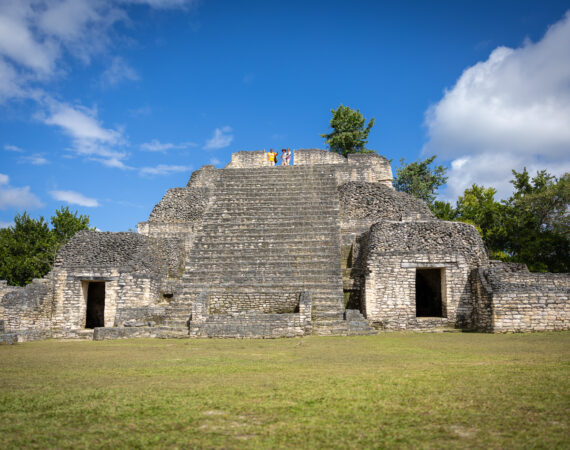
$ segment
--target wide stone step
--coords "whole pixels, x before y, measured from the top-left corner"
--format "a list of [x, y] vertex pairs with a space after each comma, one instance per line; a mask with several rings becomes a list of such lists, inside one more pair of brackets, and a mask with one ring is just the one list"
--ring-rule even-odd
[[288, 228], [293, 227], [299, 227], [302, 229], [306, 227], [320, 226], [324, 228], [333, 227], [338, 227], [338, 224], [334, 217], [322, 217], [314, 215], [300, 218], [296, 216], [290, 217], [274, 216], [258, 217], [249, 219], [242, 217], [214, 217], [209, 216], [204, 218], [201, 227], [223, 227], [235, 225], [237, 226], [248, 225], [254, 226], [263, 225], [268, 227], [279, 226], [283, 226]]
[[195, 248], [200, 249], [200, 245], [210, 245], [210, 248], [216, 248], [225, 245], [229, 245], [237, 243], [241, 243], [245, 245], [261, 247], [264, 245], [272, 244], [277, 248], [283, 248], [309, 246], [315, 244], [320, 246], [329, 243], [338, 249], [338, 237], [331, 234], [327, 235], [302, 236], [296, 235], [287, 240], [278, 239], [274, 236], [252, 235], [250, 236], [238, 234], [231, 236], [218, 236], [199, 233], [196, 237], [194, 242]]
[[[313, 251], [305, 246], [302, 247], [281, 249], [257, 248], [245, 248], [241, 247], [235, 248], [221, 248], [217, 249], [215, 257], [220, 258], [229, 259], [242, 258], [246, 259], [251, 258], [274, 258], [272, 257], [288, 258], [298, 260], [317, 260], [322, 259], [331, 260], [329, 259], [337, 254], [333, 249], [324, 248]], [[188, 257], [187, 261], [196, 260], [201, 261], [206, 257], [214, 256], [209, 248], [197, 250]]]
[[[307, 204], [325, 207], [333, 207], [338, 204], [338, 200], [327, 192], [325, 197], [325, 192], [321, 194], [311, 192], [310, 194], [296, 195], [293, 193], [283, 193], [264, 196], [260, 197], [258, 193], [251, 193], [236, 195], [226, 195], [222, 197], [218, 196], [215, 198], [216, 202], [216, 207], [219, 207], [248, 204], [250, 206], [260, 205], [269, 206], [273, 206], [277, 205], [276, 200], [280, 200], [279, 204], [294, 206], [299, 206]], [[238, 194], [237, 192], [232, 194]]]
[[247, 239], [254, 238], [260, 238], [267, 240], [283, 241], [285, 244], [289, 239], [302, 240], [322, 239], [324, 237], [331, 238], [331, 234], [339, 231], [332, 226], [310, 227], [292, 227], [288, 228], [277, 225], [275, 226], [266, 226], [262, 224], [250, 224], [248, 225], [237, 225], [225, 227], [205, 226], [200, 229], [198, 236], [212, 239], [225, 238], [223, 239], [231, 238], [237, 240], [242, 237]]

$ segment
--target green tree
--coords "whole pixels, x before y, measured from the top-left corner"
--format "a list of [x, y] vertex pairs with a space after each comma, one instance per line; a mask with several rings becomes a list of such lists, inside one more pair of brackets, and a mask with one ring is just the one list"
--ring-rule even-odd
[[[568, 256], [570, 249], [570, 174], [565, 174], [559, 179], [542, 170], [532, 179], [525, 168], [522, 172], [513, 171], [514, 178], [511, 182], [515, 189], [510, 198], [499, 202], [494, 198], [496, 189], [474, 185], [466, 190], [456, 203], [454, 220], [470, 223], [477, 227], [489, 251], [492, 258], [507, 261], [525, 263], [533, 272], [570, 272], [570, 262]], [[447, 210], [442, 205], [438, 205], [440, 216]]]
[[450, 221], [455, 221], [458, 217], [458, 213], [456, 209], [449, 202], [441, 201], [436, 201], [431, 206], [431, 210], [434, 215], [441, 220]]
[[521, 172], [513, 171], [514, 178], [512, 182], [515, 188], [513, 195], [505, 202], [507, 212], [505, 216], [506, 250], [516, 261], [526, 263], [532, 271], [570, 272], [570, 261], [568, 257], [570, 250], [570, 174], [566, 173], [559, 179], [549, 174], [545, 170], [537, 172], [536, 176], [531, 179], [526, 169]]
[[495, 200], [496, 189], [492, 188], [487, 188], [474, 184], [471, 187], [465, 190], [463, 196], [460, 196], [456, 204], [457, 220], [475, 225], [480, 233], [492, 257], [502, 259], [506, 259], [505, 248], [506, 231], [505, 226], [505, 218], [507, 214], [507, 207]]
[[42, 277], [48, 273], [52, 266], [57, 252], [77, 231], [89, 229], [89, 217], [70, 212], [68, 207], [61, 207], [50, 220], [54, 228], [50, 229], [43, 217], [36, 219], [31, 218], [26, 212], [15, 215], [13, 227], [0, 229], [0, 279], [6, 279], [10, 285], [24, 285], [36, 278]]
[[43, 217], [36, 219], [30, 218], [25, 211], [22, 215], [16, 214], [13, 227], [1, 230], [0, 239], [0, 279], [6, 279], [10, 285], [23, 285], [31, 282], [33, 278], [38, 278], [49, 272], [51, 265], [51, 260], [50, 256], [54, 245], [54, 237]]
[[436, 157], [436, 154], [422, 161], [418, 161], [407, 164], [403, 158], [400, 161], [400, 167], [396, 169], [396, 175], [393, 181], [393, 185], [396, 190], [410, 194], [426, 202], [430, 208], [434, 206], [434, 203], [439, 187], [446, 183], [447, 179], [445, 175], [446, 171], [446, 167], [439, 165], [430, 168]]
[[61, 245], [63, 244], [79, 231], [89, 229], [89, 217], [84, 215], [78, 215], [76, 210], [73, 214], [66, 205], [65, 206], [56, 211], [54, 216], [51, 219], [52, 229], [57, 241]]
[[330, 134], [321, 134], [321, 137], [325, 138], [325, 142], [329, 147], [330, 151], [338, 153], [346, 157], [348, 154], [357, 153], [374, 153], [374, 151], [365, 148], [370, 131], [374, 124], [375, 118], [371, 119], [365, 127], [366, 120], [359, 110], [354, 110], [341, 104], [336, 110], [331, 109], [332, 117], [330, 121], [330, 125], [333, 130]]

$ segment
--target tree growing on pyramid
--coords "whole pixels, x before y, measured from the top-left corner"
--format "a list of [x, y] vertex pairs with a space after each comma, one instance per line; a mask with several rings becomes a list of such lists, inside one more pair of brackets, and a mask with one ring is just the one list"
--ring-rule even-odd
[[369, 133], [375, 122], [374, 118], [370, 119], [366, 126], [366, 120], [359, 110], [354, 110], [341, 104], [336, 110], [331, 110], [332, 116], [330, 123], [333, 132], [326, 134], [321, 134], [321, 137], [325, 138], [325, 142], [329, 147], [330, 151], [346, 156], [353, 153], [375, 153], [375, 151], [366, 148]]

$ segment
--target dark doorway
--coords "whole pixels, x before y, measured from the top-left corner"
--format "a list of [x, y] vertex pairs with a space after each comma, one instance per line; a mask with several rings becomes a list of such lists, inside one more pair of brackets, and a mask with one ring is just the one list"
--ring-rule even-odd
[[421, 269], [419, 267], [416, 271], [416, 317], [443, 317], [442, 298], [442, 269]]
[[87, 302], [86, 323], [85, 327], [87, 328], [104, 327], [105, 290], [105, 282], [88, 282]]

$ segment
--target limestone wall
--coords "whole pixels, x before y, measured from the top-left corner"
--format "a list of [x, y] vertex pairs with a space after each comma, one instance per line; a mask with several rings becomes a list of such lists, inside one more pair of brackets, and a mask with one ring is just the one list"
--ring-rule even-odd
[[525, 265], [494, 262], [491, 266], [478, 269], [474, 273], [472, 284], [472, 293], [476, 306], [475, 325], [479, 330], [494, 332], [517, 332], [563, 330], [570, 329], [570, 274], [530, 273]]
[[24, 329], [36, 330], [47, 329], [50, 325], [52, 313], [51, 292], [51, 286], [48, 280], [35, 280], [24, 288], [17, 289], [6, 293], [0, 300], [2, 307], [2, 316], [4, 332], [11, 332], [15, 330]]
[[0, 299], [7, 293], [22, 289], [22, 287], [18, 286], [12, 286], [8, 285], [6, 280], [0, 280]]
[[224, 168], [239, 169], [243, 168], [264, 167], [270, 167], [271, 165], [268, 160], [267, 153], [262, 150], [260, 151], [239, 151], [232, 154], [232, 161]]
[[266, 313], [255, 311], [243, 312], [236, 312], [228, 314], [211, 314], [211, 294], [204, 289], [196, 299], [192, 307], [192, 318], [190, 322], [189, 334], [193, 337], [223, 338], [227, 337], [248, 338], [270, 338], [302, 336], [310, 333], [312, 328], [311, 314], [312, 308], [312, 297], [309, 291], [302, 292], [298, 297], [298, 313]]
[[[338, 185], [351, 181], [380, 183], [392, 188], [392, 173], [389, 161], [376, 153], [348, 155], [348, 159], [341, 155], [326, 150], [314, 149], [299, 149], [293, 151], [294, 166], [321, 165], [331, 165], [335, 166], [334, 172]], [[256, 151], [250, 152], [240, 151], [232, 155], [232, 161], [225, 167], [230, 169], [243, 168], [250, 168], [270, 166], [265, 151]]]
[[157, 304], [162, 300], [160, 296], [160, 279], [147, 274], [141, 274], [129, 272], [121, 272], [116, 269], [107, 269], [60, 271], [61, 280], [56, 284], [55, 309], [51, 325], [52, 327], [71, 328], [84, 328], [86, 324], [87, 301], [88, 283], [93, 282], [105, 282], [104, 326], [109, 327], [115, 326], [117, 311], [123, 308], [128, 308], [150, 306]]
[[355, 154], [349, 155], [347, 159], [341, 155], [326, 150], [312, 149], [302, 149], [300, 150], [295, 150], [295, 165], [305, 165], [330, 164], [335, 166], [334, 173], [339, 186], [350, 181], [355, 182], [359, 182], [380, 183], [392, 189], [392, 173], [389, 161], [385, 158], [375, 153], [363, 154]]
[[205, 166], [199, 170], [193, 172], [186, 187], [170, 189], [153, 209], [147, 222], [138, 223], [138, 233], [145, 236], [161, 239], [162, 253], [167, 253], [166, 258], [169, 262], [169, 276], [180, 276], [186, 254], [192, 247], [194, 239], [203, 219], [204, 215], [211, 203], [219, 172], [212, 166]]
[[78, 329], [86, 327], [87, 296], [89, 282], [104, 282], [104, 326], [114, 326], [117, 310], [121, 308], [150, 306], [162, 301], [161, 292], [161, 285], [169, 266], [168, 257], [169, 253], [161, 243], [147, 237], [132, 233], [110, 233], [83, 231], [75, 235], [58, 254], [53, 270], [43, 280], [38, 280], [24, 288], [5, 294], [2, 301], [5, 331], [15, 331], [35, 329]]
[[[470, 273], [476, 267], [487, 264], [487, 252], [476, 230], [470, 225], [459, 223], [437, 221], [415, 222], [393, 222], [383, 221], [374, 225], [371, 229], [366, 256], [366, 268], [364, 298], [364, 308], [367, 319], [386, 329], [424, 329], [435, 324], [467, 327], [471, 325], [473, 307], [471, 298], [470, 281]], [[424, 318], [416, 317], [416, 269], [440, 269], [442, 280], [442, 318]]]
[[426, 220], [436, 220], [432, 213], [424, 202], [408, 194], [397, 191], [381, 183], [363, 182], [348, 182], [338, 186], [341, 223], [360, 222], [370, 225], [381, 220], [403, 221]]
[[272, 313], [276, 314], [293, 313], [298, 306], [300, 293], [296, 292], [273, 292], [269, 293], [250, 291], [245, 292], [223, 291], [210, 291], [209, 308], [210, 314], [224, 314], [241, 312], [246, 311], [263, 313], [265, 314]]
[[300, 149], [294, 151], [295, 161], [296, 166], [305, 165], [334, 164], [343, 165], [348, 164], [348, 160], [340, 154], [320, 149]]

